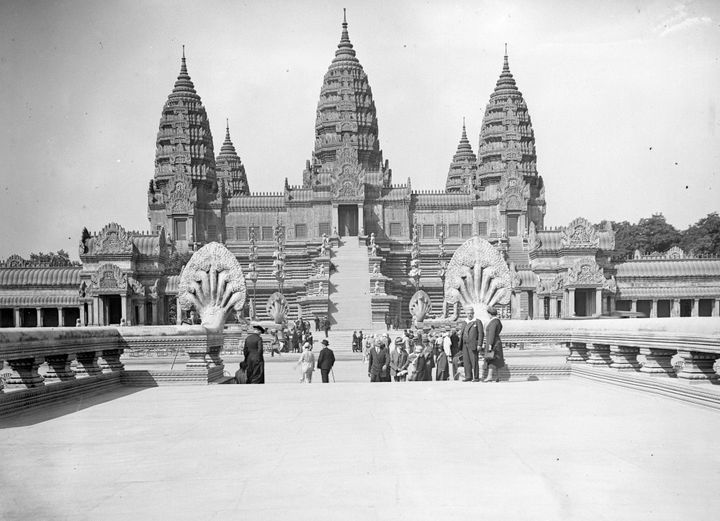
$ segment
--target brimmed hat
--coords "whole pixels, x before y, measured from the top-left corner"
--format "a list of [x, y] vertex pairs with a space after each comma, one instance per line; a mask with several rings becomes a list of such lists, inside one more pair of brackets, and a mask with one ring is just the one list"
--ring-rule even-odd
[[416, 344], [414, 350], [417, 353], [421, 353], [424, 349], [423, 345], [421, 344]]
[[395, 344], [402, 344], [404, 343], [404, 339], [401, 337], [399, 336], [395, 338]]
[[329, 341], [326, 339], [322, 339], [321, 342], [322, 344], [327, 346], [328, 344], [329, 346]]
[[252, 323], [251, 326], [256, 329], [261, 333], [266, 333], [266, 328], [261, 325], [258, 323]]

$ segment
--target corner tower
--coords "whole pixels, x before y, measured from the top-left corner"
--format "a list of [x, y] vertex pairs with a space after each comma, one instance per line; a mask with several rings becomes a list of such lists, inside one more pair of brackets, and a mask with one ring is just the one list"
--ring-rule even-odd
[[148, 191], [148, 215], [153, 231], [163, 226], [181, 250], [191, 244], [214, 240], [217, 233], [217, 220], [209, 205], [216, 198], [218, 190], [212, 136], [206, 111], [188, 73], [183, 46], [180, 71], [172, 91], [163, 107], [156, 142], [155, 172]]
[[349, 38], [346, 19], [344, 14], [341, 36], [335, 55], [325, 75], [317, 108], [315, 131], [315, 146], [311, 160], [307, 162], [303, 177], [304, 187], [323, 190], [341, 181], [339, 177], [353, 173], [347, 181], [358, 186], [363, 183], [389, 185], [391, 173], [387, 163], [383, 164], [383, 157], [378, 138], [378, 122], [371, 89], [366, 75]]
[[229, 130], [229, 123], [226, 121], [226, 135], [219, 154], [216, 159], [216, 166], [218, 181], [225, 186], [225, 194], [230, 197], [238, 195], [250, 195], [248, 183], [244, 165], [239, 157], [231, 140]]
[[545, 211], [544, 188], [542, 179], [537, 172], [534, 134], [526, 103], [510, 70], [506, 46], [502, 71], [486, 107], [479, 138], [477, 180], [475, 184], [477, 189], [493, 190], [497, 191], [501, 224], [510, 236], [526, 234], [532, 221], [538, 229], [542, 229]]
[[446, 183], [446, 191], [451, 193], [466, 192], [471, 192], [475, 181], [477, 166], [477, 158], [473, 151], [467, 136], [464, 118], [463, 119], [462, 133], [459, 144], [450, 166]]

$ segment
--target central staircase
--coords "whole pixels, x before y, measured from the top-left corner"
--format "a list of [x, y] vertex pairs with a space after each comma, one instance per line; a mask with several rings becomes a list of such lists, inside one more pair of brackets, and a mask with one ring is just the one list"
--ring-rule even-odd
[[329, 291], [331, 327], [337, 330], [370, 330], [372, 326], [370, 283], [370, 278], [367, 247], [356, 237], [343, 237], [337, 249], [333, 251], [332, 261], [334, 268], [330, 275]]

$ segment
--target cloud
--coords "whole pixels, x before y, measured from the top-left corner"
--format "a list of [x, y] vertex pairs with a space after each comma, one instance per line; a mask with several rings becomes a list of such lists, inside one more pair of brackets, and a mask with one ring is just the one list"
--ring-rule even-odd
[[672, 14], [655, 27], [655, 32], [659, 33], [659, 37], [664, 37], [670, 34], [685, 30], [695, 26], [711, 24], [713, 21], [711, 17], [707, 16], [691, 16], [688, 12], [687, 5], [683, 4], [676, 4], [673, 10]]

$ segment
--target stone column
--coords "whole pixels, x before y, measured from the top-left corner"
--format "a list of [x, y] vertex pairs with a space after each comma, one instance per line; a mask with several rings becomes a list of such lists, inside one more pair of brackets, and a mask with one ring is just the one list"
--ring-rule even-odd
[[20, 308], [14, 308], [14, 323], [15, 327], [21, 327], [22, 325], [22, 321], [21, 317]]
[[587, 364], [598, 366], [609, 366], [612, 362], [610, 355], [610, 346], [606, 344], [588, 343], [586, 344], [588, 355]]
[[570, 363], [586, 363], [588, 356], [588, 350], [586, 344], [582, 343], [574, 342], [567, 342], [566, 345], [570, 352], [568, 356], [566, 357], [566, 361]]
[[122, 294], [124, 295], [121, 295], [121, 318], [125, 320], [126, 325], [128, 321], [128, 302], [127, 295]]
[[58, 317], [58, 324], [59, 328], [64, 326], [64, 308], [62, 307], [57, 307]]
[[151, 301], [152, 319], [152, 325], [158, 325], [159, 321], [158, 316], [158, 311], [159, 307], [158, 300], [153, 300], [155, 301]]
[[86, 326], [84, 307], [83, 305], [78, 306], [80, 322], [81, 326]]
[[640, 365], [637, 359], [639, 348], [631, 346], [615, 345], [610, 345], [610, 358], [612, 359], [611, 368], [623, 371], [637, 371], [640, 369]]
[[365, 235], [364, 214], [364, 205], [359, 203], [358, 208], [358, 217], [359, 235]]
[[103, 373], [110, 373], [122, 371], [124, 370], [124, 364], [119, 360], [123, 352], [123, 349], [102, 350], [102, 357], [99, 363], [99, 367]]
[[632, 299], [631, 308], [631, 312], [637, 312], [637, 299]]
[[676, 352], [676, 350], [656, 348], [640, 348], [640, 354], [644, 356], [646, 360], [639, 371], [645, 373], [651, 376], [663, 376], [676, 377], [675, 370], [671, 361]]
[[38, 307], [36, 309], [36, 315], [37, 327], [43, 327], [43, 323], [42, 308]]
[[[540, 319], [544, 318], [544, 302], [540, 298], [537, 292], [533, 292], [533, 314], [532, 319], [537, 320], [535, 319]], [[541, 307], [541, 301], [543, 304]]]
[[557, 315], [557, 298], [555, 297], [550, 297], [549, 302], [549, 318], [551, 319], [558, 318]]
[[616, 311], [616, 300], [615, 296], [612, 296], [610, 299], [610, 310], [608, 311], [612, 312]]
[[711, 315], [715, 317], [720, 316], [720, 299], [714, 299], [713, 302], [713, 306]]
[[338, 230], [339, 225], [338, 206], [334, 204], [332, 208], [331, 214], [332, 220], [331, 226], [332, 226], [331, 230], [331, 234], [337, 231], [339, 235], [339, 228]]
[[657, 318], [657, 307], [658, 299], [652, 299], [652, 305], [650, 314], [650, 318]]
[[575, 316], [575, 289], [571, 287], [568, 291], [568, 298], [567, 317], [571, 317]]
[[673, 299], [672, 302], [671, 313], [671, 317], [679, 317], [680, 315], [680, 300], [678, 299]]
[[48, 366], [48, 370], [45, 376], [46, 383], [52, 383], [61, 381], [74, 380], [76, 377], [71, 368], [71, 359], [69, 354], [58, 354], [56, 355], [46, 355], [45, 360]]
[[147, 302], [145, 301], [140, 301], [139, 306], [138, 320], [138, 324], [133, 324], [136, 325], [145, 325], [146, 319], [146, 312], [145, 314]]
[[93, 299], [93, 309], [94, 325], [99, 326], [104, 325], [103, 320], [104, 312], [103, 314], [104, 308], [104, 303], [101, 297], [96, 297], [98, 298]]
[[595, 315], [601, 315], [603, 312], [603, 295], [602, 288], [597, 288], [595, 293], [596, 297], [596, 302]]
[[30, 357], [20, 359], [8, 360], [8, 363], [13, 372], [6, 381], [5, 386], [6, 389], [26, 389], [40, 387], [44, 386], [44, 378], [39, 374], [38, 369], [42, 362], [41, 358]]
[[98, 353], [94, 351], [88, 352], [76, 353], [76, 362], [77, 362], [75, 371], [77, 377], [84, 377], [97, 376], [103, 372], [98, 364]]
[[692, 317], [697, 317], [699, 314], [699, 299], [695, 298], [696, 299], [693, 299], [691, 314]]
[[720, 355], [715, 353], [708, 353], [693, 351], [678, 350], [677, 354], [683, 359], [683, 368], [677, 373], [677, 377], [686, 381], [691, 384], [700, 383], [716, 383], [718, 379], [718, 375], [714, 371], [714, 365], [716, 360]]
[[182, 323], [182, 310], [180, 304], [179, 296], [177, 297], [176, 298], [176, 325], [180, 326]]

